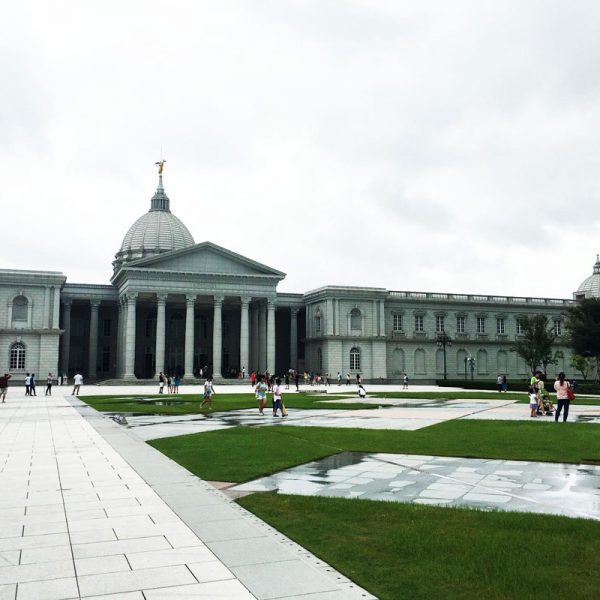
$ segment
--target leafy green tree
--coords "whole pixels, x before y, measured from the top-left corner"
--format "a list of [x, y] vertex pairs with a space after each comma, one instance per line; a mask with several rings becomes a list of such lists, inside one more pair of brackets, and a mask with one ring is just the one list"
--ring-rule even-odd
[[590, 372], [594, 366], [594, 360], [589, 357], [582, 356], [573, 352], [570, 362], [570, 366], [577, 371], [580, 372], [585, 382]]
[[569, 342], [574, 352], [580, 356], [592, 359], [595, 364], [596, 374], [600, 366], [600, 298], [589, 298], [581, 301], [567, 310], [566, 328], [569, 338]]
[[541, 315], [527, 316], [521, 320], [523, 334], [510, 349], [520, 355], [529, 367], [533, 374], [540, 365], [545, 373], [548, 365], [556, 362], [552, 347], [556, 338], [556, 334], [550, 324], [548, 317]]

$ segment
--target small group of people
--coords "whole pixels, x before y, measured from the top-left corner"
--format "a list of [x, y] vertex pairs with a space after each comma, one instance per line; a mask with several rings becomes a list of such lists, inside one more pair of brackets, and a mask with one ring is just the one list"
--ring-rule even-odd
[[551, 400], [550, 396], [545, 384], [546, 377], [545, 374], [538, 370], [531, 378], [529, 387], [530, 407], [530, 417], [545, 416], [550, 416], [554, 413], [554, 419], [557, 423], [562, 412], [563, 417], [562, 419], [565, 423], [568, 418], [570, 403], [575, 397], [572, 383], [567, 380], [564, 372], [560, 372], [557, 376], [555, 381], [553, 387], [557, 395], [557, 405], [556, 410]]
[[507, 378], [506, 374], [499, 374], [497, 378], [497, 391], [500, 392], [506, 392], [508, 391], [508, 387]]
[[265, 375], [259, 375], [255, 388], [255, 396], [257, 400], [259, 413], [260, 415], [264, 415], [264, 410], [267, 403], [267, 396], [268, 392], [273, 392], [273, 416], [275, 417], [279, 416], [277, 412], [281, 412], [281, 417], [287, 417], [287, 412], [283, 400], [283, 395], [281, 387], [282, 379], [278, 377], [274, 379], [274, 383], [270, 390], [267, 383]]
[[163, 395], [165, 386], [167, 387], [167, 393], [171, 394], [175, 394], [179, 393], [179, 386], [181, 382], [181, 379], [178, 374], [173, 377], [166, 375], [161, 371], [158, 378], [159, 380], [159, 389], [158, 393]]

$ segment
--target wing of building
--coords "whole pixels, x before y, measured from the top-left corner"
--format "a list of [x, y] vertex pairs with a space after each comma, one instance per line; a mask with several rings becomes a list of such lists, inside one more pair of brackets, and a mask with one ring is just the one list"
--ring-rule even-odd
[[[263, 371], [282, 374], [291, 368], [328, 375], [332, 378], [360, 375], [367, 381], [401, 381], [405, 374], [413, 381], [431, 382], [442, 377], [492, 379], [503, 373], [510, 378], [526, 378], [529, 368], [510, 348], [521, 333], [520, 322], [527, 315], [542, 314], [549, 318], [558, 334], [555, 371], [569, 370], [570, 351], [563, 343], [564, 310], [575, 300], [400, 291], [378, 288], [328, 286], [302, 294], [278, 293], [277, 288], [285, 273], [206, 241], [196, 244], [189, 230], [172, 212], [161, 178], [148, 210], [127, 231], [113, 263], [114, 271], [110, 285], [68, 283], [62, 272], [0, 269], [0, 372], [11, 372], [17, 381], [31, 371], [44, 379], [48, 373], [71, 375], [79, 371], [89, 380], [129, 380], [154, 378], [161, 372], [182, 375], [186, 380], [210, 373], [216, 378], [237, 377], [240, 372]], [[575, 299], [600, 296], [600, 258], [589, 276], [574, 294]], [[452, 342], [440, 344], [444, 337]]]

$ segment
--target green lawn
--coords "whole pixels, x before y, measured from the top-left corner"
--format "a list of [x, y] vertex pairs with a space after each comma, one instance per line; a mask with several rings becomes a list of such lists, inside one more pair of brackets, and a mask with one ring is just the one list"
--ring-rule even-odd
[[598, 424], [514, 421], [454, 420], [414, 431], [403, 431], [300, 427], [242, 427], [156, 440], [149, 443], [203, 479], [242, 482], [343, 451], [355, 451], [424, 454], [450, 456], [579, 463], [586, 460], [600, 460], [600, 450]]
[[600, 580], [598, 561], [600, 554], [600, 523], [588, 520], [520, 513], [490, 512], [373, 501], [279, 495], [270, 493], [250, 495], [237, 501], [245, 507], [383, 600], [448, 598], [481, 600], [538, 599], [546, 598], [575, 600], [597, 597]]
[[[79, 399], [101, 412], [137, 413], [142, 414], [166, 414], [171, 415], [205, 413], [209, 408], [200, 409], [201, 394], [188, 395], [176, 394], [149, 394], [132, 396], [80, 396]], [[323, 403], [324, 397], [301, 393], [289, 392], [282, 395], [287, 408], [314, 409], [370, 409], [378, 407], [372, 404], [362, 404], [358, 401], [349, 404]], [[239, 394], [216, 393], [213, 399], [213, 405], [212, 412], [237, 410], [257, 407], [257, 402], [253, 392]], [[157, 405], [143, 399], [163, 402], [167, 404]], [[272, 404], [272, 394], [268, 394], [268, 406]], [[356, 394], [348, 394], [347, 397], [355, 398]]]

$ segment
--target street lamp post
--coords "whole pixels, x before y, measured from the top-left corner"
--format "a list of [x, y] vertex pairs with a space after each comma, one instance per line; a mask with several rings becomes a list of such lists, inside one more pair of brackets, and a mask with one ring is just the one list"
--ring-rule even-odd
[[469, 363], [471, 375], [471, 379], [473, 382], [474, 376], [474, 374], [475, 360], [470, 354], [469, 356], [465, 361]]
[[438, 347], [443, 349], [444, 373], [444, 381], [448, 380], [447, 379], [447, 371], [446, 350], [446, 346], [450, 347], [452, 344], [452, 339], [448, 336], [446, 332], [443, 332], [437, 335], [437, 343]]

